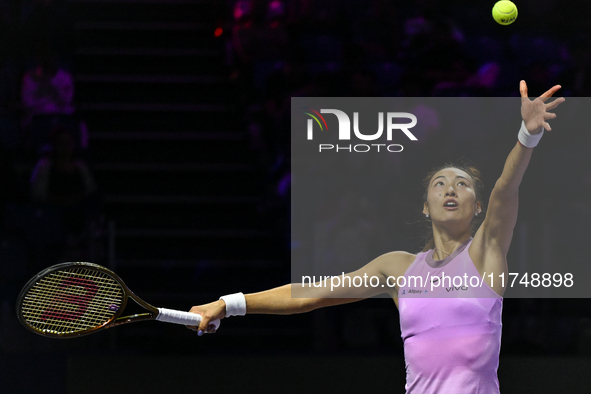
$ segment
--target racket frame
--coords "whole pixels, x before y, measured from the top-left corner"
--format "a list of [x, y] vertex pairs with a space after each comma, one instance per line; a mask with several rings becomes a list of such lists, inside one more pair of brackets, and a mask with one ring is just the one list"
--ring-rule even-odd
[[[74, 338], [94, 333], [101, 330], [129, 323], [153, 320], [155, 320], [159, 313], [158, 309], [141, 299], [131, 291], [119, 276], [112, 271], [100, 265], [87, 262], [67, 262], [51, 266], [40, 272], [34, 277], [28, 281], [19, 294], [16, 307], [19, 320], [28, 330], [42, 336], [56, 338]], [[43, 278], [57, 271], [71, 268], [79, 268], [99, 271], [109, 276], [117, 282], [123, 290], [122, 300], [121, 305], [111, 318], [101, 325], [78, 332], [66, 333], [61, 333], [41, 332], [30, 325], [22, 313], [22, 308], [25, 298], [29, 291], [34, 286]], [[139, 305], [149, 312], [125, 316], [121, 316], [126, 308], [129, 297]]]

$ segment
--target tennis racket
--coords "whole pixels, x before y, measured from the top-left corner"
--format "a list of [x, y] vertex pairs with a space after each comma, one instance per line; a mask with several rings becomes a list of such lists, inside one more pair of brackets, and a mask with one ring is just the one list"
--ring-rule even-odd
[[[194, 313], [155, 307], [147, 303], [135, 295], [113, 271], [96, 264], [85, 262], [68, 262], [49, 267], [32, 278], [24, 287], [19, 295], [17, 303], [17, 313], [20, 321], [30, 331], [43, 336], [57, 338], [67, 338], [78, 337], [123, 324], [143, 321], [154, 320], [190, 326], [198, 326], [202, 317]], [[126, 306], [129, 297], [148, 312], [127, 316], [121, 316]], [[220, 323], [218, 319], [211, 323], [217, 329]]]

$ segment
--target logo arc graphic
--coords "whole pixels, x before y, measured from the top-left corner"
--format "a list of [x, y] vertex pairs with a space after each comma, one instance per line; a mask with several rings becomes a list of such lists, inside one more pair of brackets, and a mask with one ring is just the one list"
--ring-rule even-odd
[[[303, 108], [313, 112], [321, 119], [325, 126], [327, 131], [328, 131], [328, 127], [326, 122], [323, 116], [317, 111], [316, 111], [313, 109], [305, 107], [303, 107]], [[322, 130], [324, 130], [321, 123], [320, 122], [317, 117], [312, 114], [308, 112], [306, 112], [304, 113], [310, 116], [317, 122], [321, 129]]]

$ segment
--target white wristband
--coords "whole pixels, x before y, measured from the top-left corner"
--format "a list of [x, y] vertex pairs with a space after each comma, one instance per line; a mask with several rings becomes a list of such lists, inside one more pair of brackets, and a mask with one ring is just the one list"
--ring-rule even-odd
[[518, 134], [518, 139], [520, 143], [524, 146], [528, 148], [532, 148], [537, 146], [544, 132], [544, 128], [541, 126], [542, 131], [540, 133], [533, 135], [529, 133], [525, 125], [524, 121], [522, 121], [521, 127]]
[[226, 295], [219, 298], [224, 301], [226, 305], [226, 312], [225, 317], [236, 316], [242, 316], [246, 314], [246, 301], [243, 293], [236, 293], [234, 294]]

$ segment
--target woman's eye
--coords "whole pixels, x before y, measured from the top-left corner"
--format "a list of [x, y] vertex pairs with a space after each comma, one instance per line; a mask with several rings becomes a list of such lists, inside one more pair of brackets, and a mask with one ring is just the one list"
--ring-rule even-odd
[[466, 183], [462, 181], [458, 183], [458, 185], [462, 185], [466, 186]]

